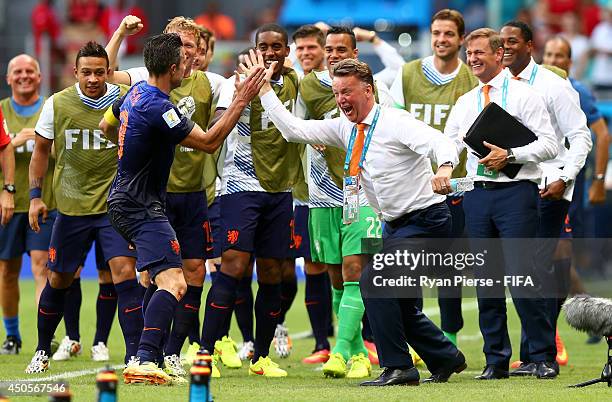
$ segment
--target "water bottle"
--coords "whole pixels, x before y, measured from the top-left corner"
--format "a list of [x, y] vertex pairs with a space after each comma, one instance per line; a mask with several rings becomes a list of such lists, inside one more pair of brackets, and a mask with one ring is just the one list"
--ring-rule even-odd
[[117, 376], [114, 370], [108, 366], [107, 366], [99, 372], [96, 377], [97, 397], [97, 402], [117, 402], [117, 387], [118, 383]]
[[54, 391], [49, 394], [49, 402], [70, 402], [72, 394], [70, 391], [69, 386], [67, 382], [60, 382], [54, 385]]
[[452, 191], [455, 192], [461, 192], [470, 191], [474, 189], [474, 178], [472, 177], [466, 177], [462, 178], [456, 178], [450, 179]]
[[207, 350], [200, 349], [197, 354], [193, 364], [190, 370], [190, 375], [191, 379], [190, 383], [189, 402], [213, 402], [212, 395], [210, 391], [210, 382], [212, 366], [212, 358]]

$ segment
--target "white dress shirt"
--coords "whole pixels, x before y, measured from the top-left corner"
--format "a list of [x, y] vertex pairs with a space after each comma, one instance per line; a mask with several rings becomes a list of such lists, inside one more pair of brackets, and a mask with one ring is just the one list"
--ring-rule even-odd
[[[393, 108], [381, 107], [380, 115], [371, 138], [371, 142], [364, 161], [361, 179], [370, 206], [386, 221], [391, 221], [407, 213], [423, 209], [437, 203], [444, 202], [447, 197], [433, 193], [431, 182], [433, 175], [430, 159], [440, 164], [448, 161], [458, 164], [458, 154], [453, 143], [439, 131], [416, 119], [406, 111]], [[280, 102], [273, 91], [268, 91], [260, 100], [270, 119], [288, 141], [316, 144], [325, 144], [347, 149], [354, 125], [343, 115], [337, 118], [322, 120], [302, 120], [292, 115]], [[367, 133], [372, 122], [378, 105], [375, 105], [363, 121], [367, 125], [365, 129]]]
[[[307, 146], [306, 150], [307, 154], [306, 176], [308, 179], [309, 201], [311, 207], [343, 207], [343, 191], [334, 182], [326, 160], [324, 154], [318, 151], [311, 146]], [[384, 106], [394, 107], [393, 100], [388, 89], [384, 83], [375, 80], [375, 85], [378, 96], [378, 103]], [[332, 80], [327, 69], [322, 71], [314, 71], [315, 75], [321, 84], [320, 91], [328, 94], [333, 100], [332, 85]], [[294, 115], [303, 119], [310, 119], [305, 102], [300, 94], [298, 94]], [[341, 113], [334, 103], [334, 108], [325, 114], [325, 118], [333, 118], [341, 115]], [[362, 187], [359, 199], [361, 206], [369, 206], [364, 192]]]
[[[563, 79], [553, 72], [541, 66], [538, 66], [531, 85], [539, 94], [543, 95], [553, 128], [556, 133], [558, 154], [556, 158], [545, 161], [541, 167], [548, 178], [549, 183], [557, 179], [561, 176], [566, 176], [573, 181], [584, 165], [587, 157], [592, 147], [592, 142], [590, 132], [587, 126], [586, 117], [580, 106], [578, 94], [573, 88], [568, 80]], [[528, 84], [537, 65], [533, 59], [518, 75], [521, 81]], [[570, 202], [573, 192], [573, 186], [568, 186], [565, 196]], [[565, 146], [566, 137], [570, 145], [569, 150]]]
[[[554, 158], [557, 154], [558, 150], [557, 140], [543, 98], [528, 85], [513, 79], [503, 70], [486, 84], [491, 85], [489, 93], [490, 101], [502, 106], [502, 87], [506, 77], [508, 81], [508, 86], [506, 111], [528, 128], [537, 136], [537, 140], [522, 147], [512, 148], [517, 163], [524, 164], [515, 178], [511, 179], [500, 171], [497, 178], [485, 177], [476, 175], [479, 157], [468, 151], [467, 168], [467, 176], [474, 176], [476, 181], [496, 181], [505, 182], [521, 180], [529, 180], [539, 183], [541, 176], [541, 170], [538, 164], [543, 161]], [[482, 92], [483, 83], [479, 82], [478, 86], [460, 97], [451, 111], [444, 130], [445, 134], [454, 140], [460, 152], [466, 147], [463, 138], [480, 113], [478, 109], [478, 98], [481, 97], [481, 101], [484, 108], [484, 96]]]

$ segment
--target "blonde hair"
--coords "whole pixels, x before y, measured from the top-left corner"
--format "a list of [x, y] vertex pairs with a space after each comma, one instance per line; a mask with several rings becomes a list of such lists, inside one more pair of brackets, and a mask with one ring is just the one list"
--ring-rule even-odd
[[475, 39], [482, 38], [487, 38], [489, 42], [489, 45], [492, 51], [495, 52], [501, 47], [503, 47], [503, 41], [501, 37], [498, 32], [490, 28], [480, 28], [471, 32], [465, 39], [465, 43], [467, 44], [471, 41]]
[[200, 36], [200, 26], [192, 19], [181, 16], [177, 16], [169, 20], [168, 23], [164, 29], [163, 33], [186, 32], [192, 34], [194, 37], [196, 42], [196, 46], [199, 46]]

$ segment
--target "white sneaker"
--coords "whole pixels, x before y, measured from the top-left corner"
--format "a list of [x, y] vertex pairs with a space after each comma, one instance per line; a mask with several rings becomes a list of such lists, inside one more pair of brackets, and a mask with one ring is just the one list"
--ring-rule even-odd
[[55, 361], [64, 361], [81, 354], [82, 348], [80, 342], [71, 340], [66, 335], [62, 340], [57, 351], [53, 354], [52, 359]]
[[32, 358], [26, 369], [25, 368], [25, 373], [31, 374], [36, 373], [42, 373], [48, 370], [49, 366], [49, 358], [45, 351], [41, 350], [37, 350]]
[[140, 365], [140, 358], [136, 356], [131, 356], [125, 367], [126, 368], [134, 366]]
[[273, 340], [274, 345], [276, 354], [281, 358], [287, 358], [291, 352], [292, 344], [290, 337], [289, 339], [288, 331], [287, 327], [283, 324], [277, 324]]
[[254, 343], [251, 341], [246, 341], [248, 342], [243, 342], [239, 347], [238, 355], [241, 360], [246, 361], [244, 360], [249, 360], [253, 357], [254, 353]]
[[179, 355], [174, 354], [172, 355], [164, 356], [164, 371], [172, 377], [182, 377], [187, 374], [182, 366]]
[[109, 359], [109, 350], [106, 345], [102, 342], [98, 342], [98, 344], [91, 347], [91, 357], [93, 361], [108, 361]]

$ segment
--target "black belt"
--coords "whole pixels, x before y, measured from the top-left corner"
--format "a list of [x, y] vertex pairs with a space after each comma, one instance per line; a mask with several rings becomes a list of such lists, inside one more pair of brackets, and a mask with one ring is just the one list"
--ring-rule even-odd
[[523, 180], [518, 181], [505, 182], [487, 181], [474, 181], [474, 188], [488, 189], [486, 190], [493, 189], [500, 189], [512, 187], [529, 181]]

